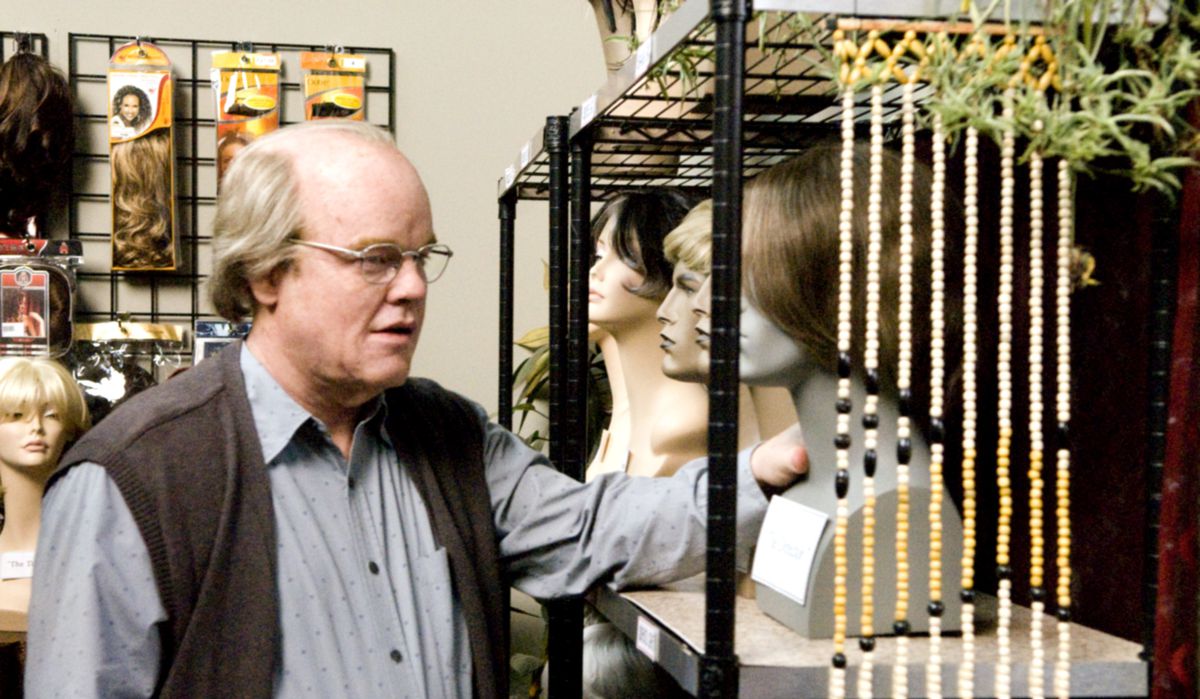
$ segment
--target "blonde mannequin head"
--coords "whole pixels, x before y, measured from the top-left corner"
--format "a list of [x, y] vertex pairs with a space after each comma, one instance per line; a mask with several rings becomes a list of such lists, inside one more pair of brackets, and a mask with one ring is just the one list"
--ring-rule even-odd
[[[50, 359], [0, 358], [0, 436], [4, 442], [0, 447], [0, 465], [15, 468], [33, 469], [35, 480], [45, 480], [56, 465], [65, 445], [71, 442], [90, 426], [90, 416], [82, 394], [74, 380], [62, 365]], [[25, 435], [29, 430], [40, 431], [44, 436], [32, 450], [28, 447]]]

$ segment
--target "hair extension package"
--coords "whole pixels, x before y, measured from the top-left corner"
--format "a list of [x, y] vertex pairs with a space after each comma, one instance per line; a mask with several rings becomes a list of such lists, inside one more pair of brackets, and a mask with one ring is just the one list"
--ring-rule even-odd
[[336, 52], [301, 52], [301, 66], [304, 70], [305, 120], [339, 118], [361, 121], [365, 119], [365, 92], [366, 58], [360, 55]]
[[279, 76], [281, 65], [279, 53], [250, 53], [238, 51], [220, 51], [213, 54], [211, 78], [216, 104], [217, 126], [216, 163], [218, 184], [238, 152], [256, 138], [279, 128]]
[[177, 241], [175, 229], [173, 117], [173, 85], [170, 60], [161, 49], [142, 40], [119, 47], [111, 57], [108, 70], [110, 159], [112, 186], [112, 270], [155, 271], [176, 269]]
[[77, 240], [54, 241], [39, 239], [0, 239], [0, 356], [61, 356], [70, 349], [74, 334], [73, 307], [75, 288], [74, 268], [82, 263], [82, 242]]

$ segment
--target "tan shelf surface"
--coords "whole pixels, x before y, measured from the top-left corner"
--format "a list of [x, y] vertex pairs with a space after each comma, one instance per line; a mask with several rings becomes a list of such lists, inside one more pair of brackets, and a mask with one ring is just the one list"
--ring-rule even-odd
[[[805, 639], [761, 612], [753, 599], [736, 598], [736, 650], [741, 666], [741, 697], [776, 697], [825, 696], [829, 664], [833, 651], [832, 640]], [[664, 631], [660, 647], [677, 643], [682, 647], [670, 652], [660, 651], [660, 660], [673, 656], [686, 662], [662, 663], [685, 687], [695, 692], [695, 680], [690, 676], [704, 647], [704, 593], [693, 583], [678, 589], [659, 589], [619, 593], [600, 591], [601, 608], [614, 612], [623, 604], [631, 605], [633, 615], [649, 618]], [[1072, 696], [1146, 696], [1146, 664], [1138, 659], [1141, 645], [1076, 624], [1071, 624]], [[1032, 612], [1027, 608], [1014, 606], [1012, 626], [1012, 689], [1014, 696], [1028, 695], [1028, 669], [1032, 652], [1029, 640]], [[992, 696], [998, 647], [995, 625], [988, 620], [977, 627], [976, 648], [975, 695]], [[913, 636], [909, 642], [908, 684], [910, 696], [926, 696], [925, 668], [930, 648], [929, 636]], [[890, 695], [892, 669], [898, 640], [881, 636], [874, 651], [876, 696]], [[942, 638], [942, 684], [945, 694], [955, 694], [958, 670], [962, 655], [961, 637], [954, 635]], [[1057, 643], [1057, 623], [1051, 616], [1043, 616], [1043, 636], [1047, 665], [1044, 685], [1049, 692]], [[846, 643], [849, 666], [848, 684], [853, 693], [863, 655], [855, 638]], [[980, 596], [979, 617], [989, 620], [995, 617], [995, 598]], [[626, 624], [617, 623], [631, 636], [636, 633], [636, 617], [630, 630], [626, 613]]]

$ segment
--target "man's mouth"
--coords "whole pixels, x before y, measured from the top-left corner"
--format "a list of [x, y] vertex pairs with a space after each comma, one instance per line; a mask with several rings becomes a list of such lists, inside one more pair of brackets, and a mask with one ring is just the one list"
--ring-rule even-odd
[[677, 344], [670, 338], [664, 334], [660, 334], [661, 341], [660, 344], [660, 348], [664, 351], [668, 351]]

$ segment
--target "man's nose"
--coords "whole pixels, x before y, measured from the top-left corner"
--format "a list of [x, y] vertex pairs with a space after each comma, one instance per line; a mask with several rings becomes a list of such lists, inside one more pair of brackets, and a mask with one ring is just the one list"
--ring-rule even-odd
[[387, 296], [389, 301], [417, 300], [424, 299], [427, 293], [428, 283], [418, 265], [413, 260], [405, 260], [398, 269], [394, 278], [388, 283]]

